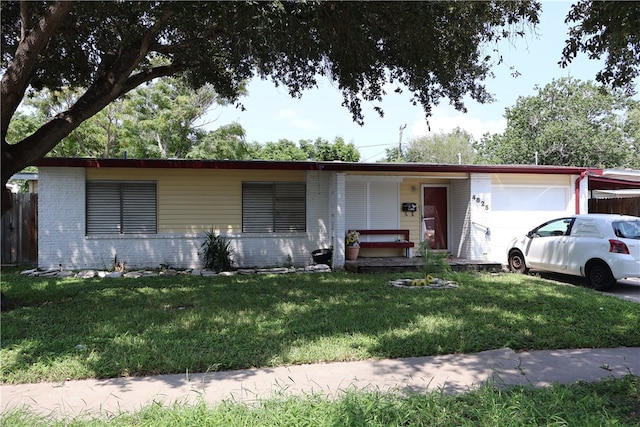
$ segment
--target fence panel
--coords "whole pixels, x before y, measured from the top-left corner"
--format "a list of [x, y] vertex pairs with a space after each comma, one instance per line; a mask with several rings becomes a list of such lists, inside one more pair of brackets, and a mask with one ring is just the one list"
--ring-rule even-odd
[[640, 216], [640, 197], [631, 197], [627, 198], [596, 199], [589, 199], [589, 213], [598, 213], [621, 214]]
[[38, 202], [37, 193], [18, 193], [12, 194], [13, 200], [13, 206], [11, 210], [7, 212], [2, 216], [1, 227], [2, 234], [1, 259], [1, 264], [37, 264], [37, 206]]

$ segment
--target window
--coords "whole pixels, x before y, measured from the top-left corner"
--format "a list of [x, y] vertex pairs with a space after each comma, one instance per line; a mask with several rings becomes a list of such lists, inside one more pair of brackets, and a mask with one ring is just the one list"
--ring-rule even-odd
[[304, 182], [243, 182], [242, 187], [242, 231], [248, 233], [273, 232], [306, 232], [306, 187]]
[[86, 188], [86, 234], [148, 234], [157, 232], [157, 213], [156, 182], [148, 181], [87, 181]]

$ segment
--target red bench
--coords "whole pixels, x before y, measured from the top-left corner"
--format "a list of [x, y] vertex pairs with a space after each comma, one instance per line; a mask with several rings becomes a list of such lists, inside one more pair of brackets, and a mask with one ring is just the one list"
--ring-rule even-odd
[[[397, 248], [406, 249], [406, 256], [410, 258], [410, 249], [414, 247], [414, 243], [410, 241], [410, 233], [408, 229], [394, 230], [387, 229], [373, 230], [366, 230], [358, 229], [360, 236], [371, 235], [375, 235], [377, 236], [382, 235], [395, 236], [396, 240], [390, 241], [360, 241], [360, 248]], [[397, 237], [402, 236], [402, 239]]]

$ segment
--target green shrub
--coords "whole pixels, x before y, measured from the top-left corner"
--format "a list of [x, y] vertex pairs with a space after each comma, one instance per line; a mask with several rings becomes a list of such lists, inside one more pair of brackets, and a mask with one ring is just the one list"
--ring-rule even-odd
[[205, 234], [205, 240], [200, 247], [203, 249], [204, 264], [205, 268], [213, 270], [217, 272], [228, 270], [231, 268], [233, 262], [231, 258], [233, 251], [229, 244], [232, 243], [222, 236], [216, 234], [212, 231], [207, 231]]
[[446, 277], [451, 273], [451, 267], [447, 261], [448, 253], [440, 253], [436, 252], [430, 248], [429, 243], [427, 240], [421, 242], [418, 251], [419, 254], [422, 258], [423, 263], [422, 267], [424, 275], [430, 275], [441, 278]]

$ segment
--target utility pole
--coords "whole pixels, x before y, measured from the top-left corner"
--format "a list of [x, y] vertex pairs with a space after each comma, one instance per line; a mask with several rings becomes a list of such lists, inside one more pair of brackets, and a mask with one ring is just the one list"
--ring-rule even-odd
[[407, 124], [404, 124], [400, 126], [399, 131], [399, 137], [398, 150], [398, 154], [397, 159], [399, 163], [402, 157], [402, 140], [403, 130], [406, 128]]

